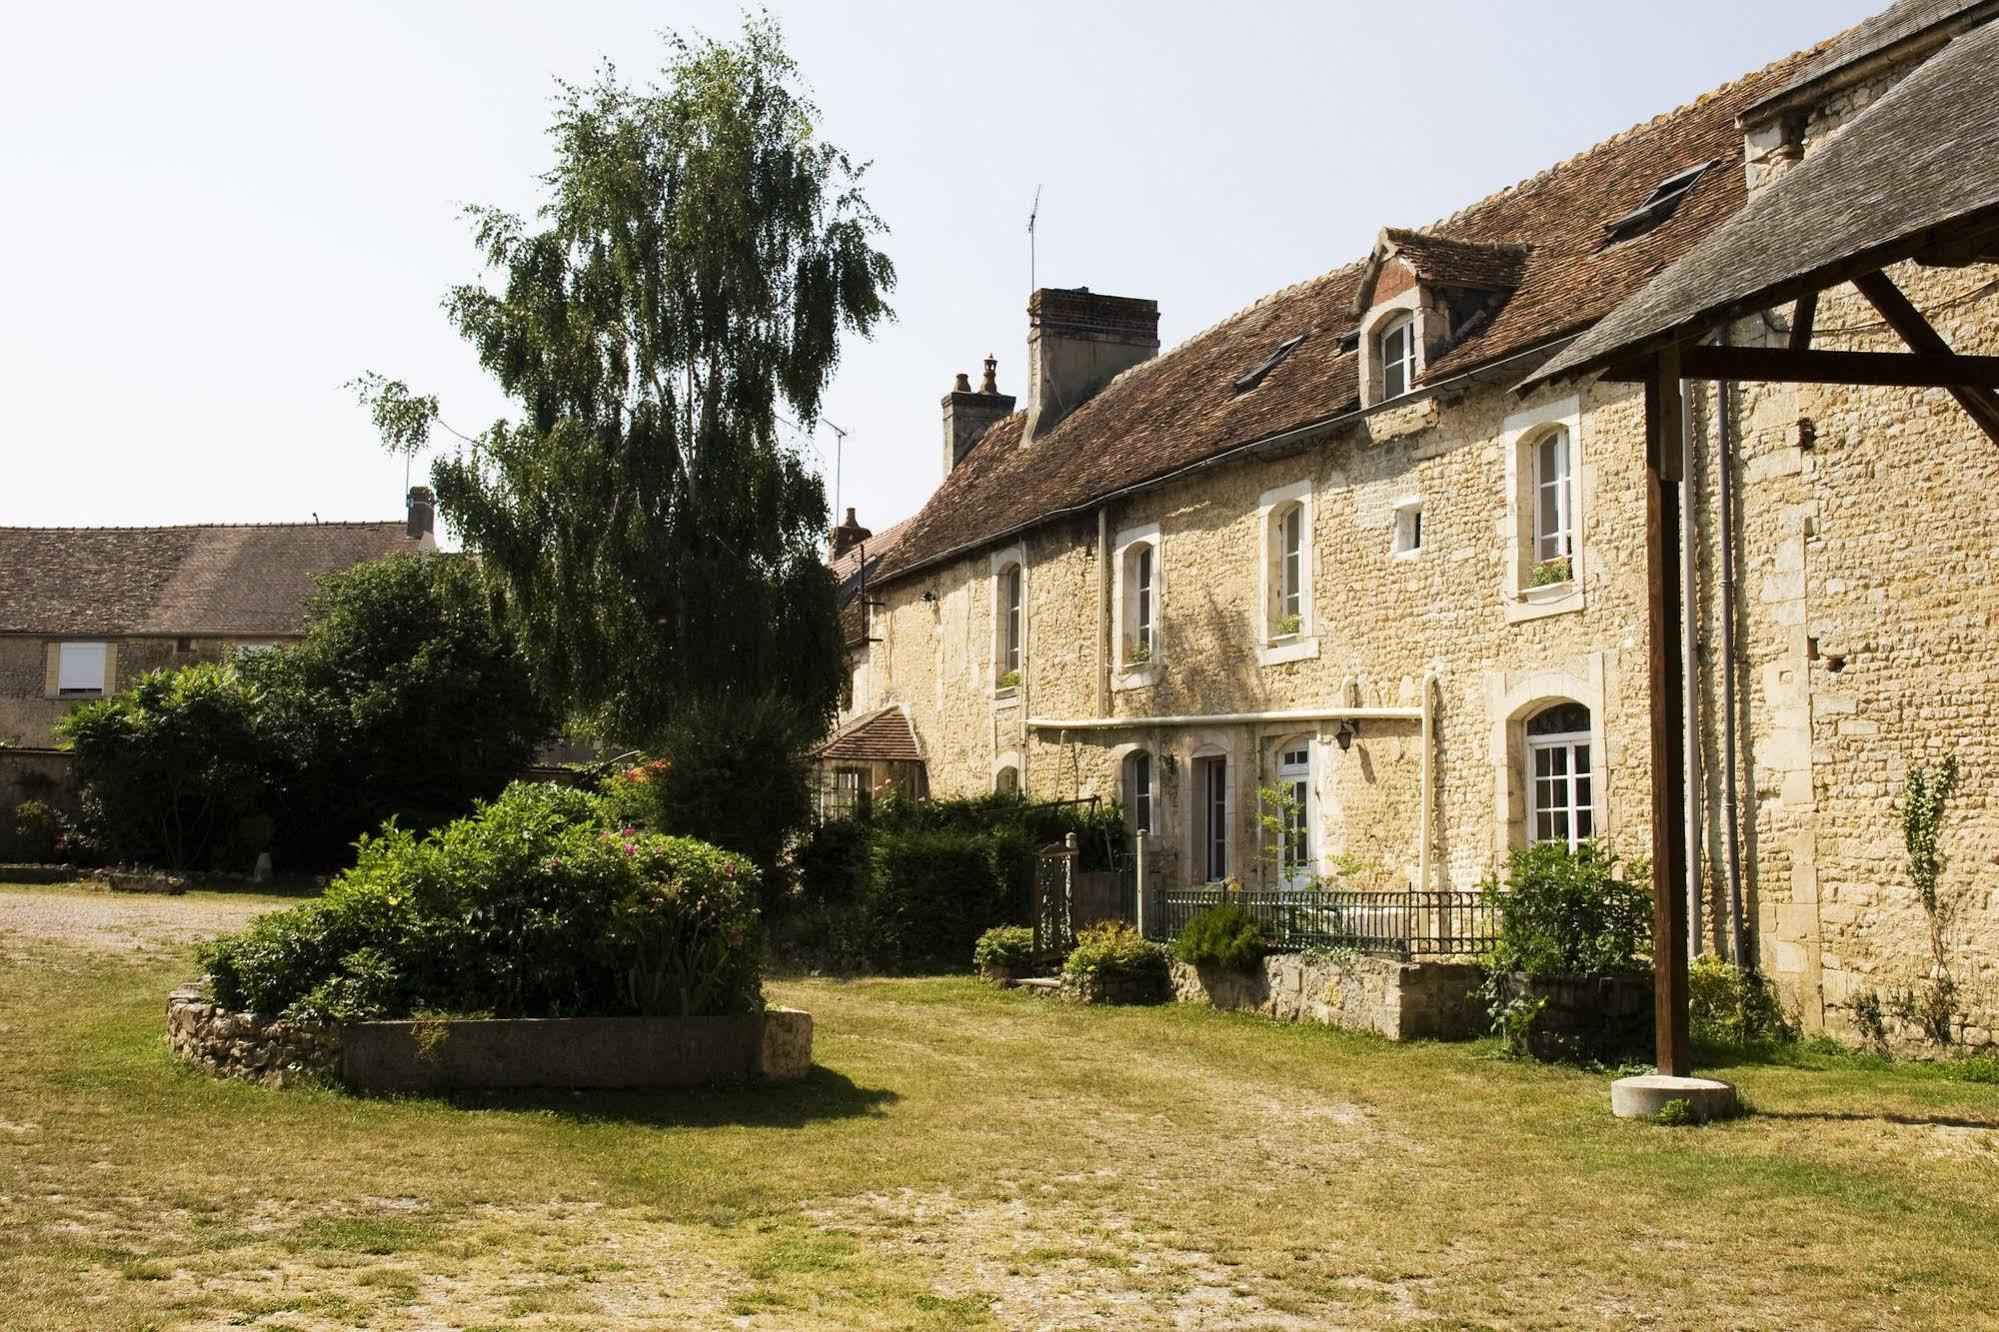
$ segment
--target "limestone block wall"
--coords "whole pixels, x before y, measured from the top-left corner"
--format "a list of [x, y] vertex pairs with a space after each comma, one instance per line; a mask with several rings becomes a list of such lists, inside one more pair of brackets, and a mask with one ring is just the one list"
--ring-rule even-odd
[[[1015, 765], [1036, 798], [1121, 797], [1123, 758], [1137, 746], [1157, 756], [1156, 860], [1168, 877], [1194, 874], [1193, 761], [1207, 753], [1229, 757], [1235, 872], [1255, 870], [1261, 833], [1255, 792], [1273, 781], [1279, 747], [1303, 735], [1315, 756], [1316, 850], [1326, 873], [1342, 852], [1376, 866], [1365, 886], [1413, 886], [1420, 861], [1422, 743], [1417, 720], [1367, 720], [1343, 750], [1336, 722], [1036, 730], [1026, 720], [1210, 715], [1333, 706], [1420, 707], [1425, 680], [1434, 676], [1437, 701], [1432, 886], [1474, 887], [1525, 835], [1524, 718], [1556, 699], [1584, 702], [1595, 719], [1599, 829], [1623, 850], [1643, 850], [1648, 836], [1641, 397], [1628, 385], [1601, 385], [1520, 399], [1500, 383], [1388, 408], [1282, 454], [1251, 456], [1118, 501], [1105, 513], [1106, 536], [1157, 526], [1157, 653], [1142, 671], [1116, 671], [1109, 568], [1100, 566], [1094, 515], [1056, 522], [1019, 539], [880, 586], [884, 608], [856, 711], [903, 701], [927, 747], [930, 785], [938, 794], [990, 791], [998, 767]], [[1574, 433], [1582, 545], [1575, 584], [1550, 603], [1520, 594], [1521, 421], [1566, 421]], [[1259, 500], [1271, 491], [1303, 485], [1311, 494], [1311, 648], [1290, 661], [1263, 652], [1264, 555]], [[1027, 567], [1025, 673], [1018, 695], [995, 697], [994, 569], [1016, 556]], [[1424, 545], [1411, 555], [1393, 551], [1396, 507], [1415, 498], [1424, 506]]]
[[340, 1031], [337, 1026], [294, 1021], [273, 1015], [232, 1012], [205, 1001], [198, 985], [176, 989], [167, 1000], [167, 1037], [170, 1050], [212, 1074], [243, 1079], [267, 1086], [282, 1087], [338, 1078], [341, 1061]]
[[1240, 973], [1171, 962], [1173, 994], [1182, 1002], [1206, 1003], [1223, 1010], [1254, 1012], [1284, 1021], [1308, 1022], [1379, 1034], [1393, 1040], [1470, 1038], [1484, 1033], [1489, 1024], [1484, 1003], [1476, 994], [1482, 978], [1478, 968], [1470, 963], [1403, 962], [1372, 956], [1328, 957], [1286, 952], [1265, 957], [1254, 971]]
[[[50, 697], [47, 670], [49, 644], [60, 639], [28, 634], [0, 634], [0, 740], [27, 746], [48, 746], [54, 743], [53, 723], [73, 708], [79, 699]], [[116, 669], [109, 683], [112, 690], [123, 689], [147, 671], [207, 661], [229, 661], [245, 644], [279, 641], [269, 636], [253, 639], [226, 637], [122, 637], [108, 634], [104, 640], [116, 644]]]

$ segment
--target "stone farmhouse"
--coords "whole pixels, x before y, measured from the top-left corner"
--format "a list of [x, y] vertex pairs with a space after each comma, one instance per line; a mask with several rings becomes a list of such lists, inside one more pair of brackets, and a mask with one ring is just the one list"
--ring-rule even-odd
[[104, 696], [153, 669], [234, 658], [236, 654], [297, 639], [316, 577], [395, 554], [434, 551], [434, 504], [427, 488], [412, 488], [405, 521], [124, 528], [0, 528], [0, 741], [31, 750], [53, 745], [53, 723], [80, 700]]
[[[1529, 840], [1600, 838], [1625, 855], [1651, 846], [1644, 389], [1587, 375], [1521, 389], [1531, 374], [1994, 5], [1907, 0], [1859, 28], [1730, 83], [1429, 226], [1385, 225], [1370, 254], [1269, 296], [1161, 355], [1155, 302], [1076, 289], [1032, 293], [1022, 396], [1000, 392], [996, 363], [943, 397], [942, 484], [918, 513], [860, 556], [867, 591], [852, 599], [852, 695], [840, 735], [886, 731], [939, 795], [1016, 788], [1039, 800], [1102, 796], [1122, 803], [1164, 881], [1348, 879], [1377, 887], [1472, 890]], [[1999, 447], [1940, 389], [1686, 384], [1690, 758], [1698, 802], [1691, 880], [1699, 947], [1756, 958], [1811, 1028], [1850, 1026], [1853, 997], [1912, 985], [1928, 972], [1929, 929], [1904, 872], [1898, 797], [1908, 764], [1955, 752], [1965, 773], [1948, 847], [1966, 905], [1956, 925], [1963, 1040], [1985, 1044], [1999, 1021], [1999, 834], [1991, 796], [1999, 776], [1999, 655], [1994, 649]], [[1910, 267], [1898, 280], [1960, 352], [1999, 352], [1993, 267]], [[1894, 344], [1875, 311], [1856, 297], [1818, 304], [1814, 346], [1857, 349]], [[1784, 306], [1728, 328], [1738, 346], [1785, 345], [1794, 311]], [[1278, 846], [1265, 846], [1267, 791], [1280, 791]]]

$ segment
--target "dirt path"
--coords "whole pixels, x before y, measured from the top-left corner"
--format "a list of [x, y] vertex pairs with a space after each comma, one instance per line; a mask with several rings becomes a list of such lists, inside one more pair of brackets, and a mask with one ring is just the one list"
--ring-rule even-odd
[[80, 891], [77, 885], [33, 886], [0, 884], [0, 948], [10, 953], [33, 943], [56, 943], [124, 954], [145, 954], [177, 949], [239, 928], [258, 915], [290, 904], [286, 900], [251, 894], [196, 892], [180, 896]]

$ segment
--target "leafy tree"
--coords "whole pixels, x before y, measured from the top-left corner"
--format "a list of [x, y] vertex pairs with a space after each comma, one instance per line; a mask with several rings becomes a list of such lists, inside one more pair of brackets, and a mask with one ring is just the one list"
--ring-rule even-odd
[[74, 752], [74, 774], [84, 793], [90, 821], [99, 827], [105, 851], [118, 859], [155, 863], [176, 869], [204, 866], [232, 848], [254, 853], [261, 845], [233, 846], [262, 840], [252, 828], [260, 803], [262, 749], [257, 733], [258, 694], [242, 687], [226, 667], [206, 664], [146, 674], [120, 693], [79, 706], [56, 723], [56, 732]]
[[464, 557], [404, 555], [327, 575], [309, 606], [304, 641], [286, 650], [252, 656], [241, 665], [242, 676], [259, 699], [258, 730], [268, 747], [273, 801], [283, 853], [293, 863], [332, 864], [355, 837], [394, 816], [404, 827], [427, 830], [465, 812], [475, 799], [495, 794], [524, 769], [550, 725], [519, 655], [488, 601], [477, 567]]
[[[563, 85], [553, 131], [557, 152], [536, 226], [496, 208], [471, 209], [480, 252], [504, 284], [455, 288], [445, 308], [520, 411], [433, 468], [442, 509], [504, 587], [517, 628], [546, 696], [628, 740], [656, 741], [683, 707], [702, 697], [772, 693], [795, 701], [823, 724], [833, 709], [843, 675], [833, 581], [820, 556], [828, 518], [823, 485], [777, 437], [779, 399], [802, 422], [814, 420], [844, 332], [868, 333], [887, 312], [893, 265], [871, 242], [882, 227], [858, 190], [863, 168], [815, 134], [816, 114], [774, 22], [755, 19], [733, 44], [675, 39], [661, 85], [637, 91], [607, 67], [589, 86]], [[416, 449], [426, 441], [437, 403], [374, 375], [357, 384], [390, 448]]]

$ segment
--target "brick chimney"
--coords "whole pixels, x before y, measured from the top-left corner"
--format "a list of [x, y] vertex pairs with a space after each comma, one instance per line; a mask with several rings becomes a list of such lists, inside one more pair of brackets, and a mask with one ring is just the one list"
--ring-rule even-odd
[[1028, 407], [1021, 445], [1027, 447], [1122, 371], [1152, 358], [1159, 350], [1157, 301], [1101, 295], [1081, 289], [1037, 289], [1030, 298]]
[[998, 392], [996, 381], [996, 358], [990, 355], [985, 360], [982, 384], [977, 392], [972, 391], [968, 376], [960, 372], [951, 392], [943, 397], [943, 473], [948, 476], [982, 434], [993, 424], [1011, 415], [1015, 408], [1016, 398]]
[[417, 486], [410, 489], [407, 496], [407, 522], [406, 533], [409, 539], [425, 543], [427, 547], [435, 544], [435, 503], [433, 492], [427, 487]]
[[871, 530], [857, 524], [855, 507], [849, 507], [846, 511], [844, 522], [832, 531], [832, 555], [836, 560], [857, 544], [872, 536]]

